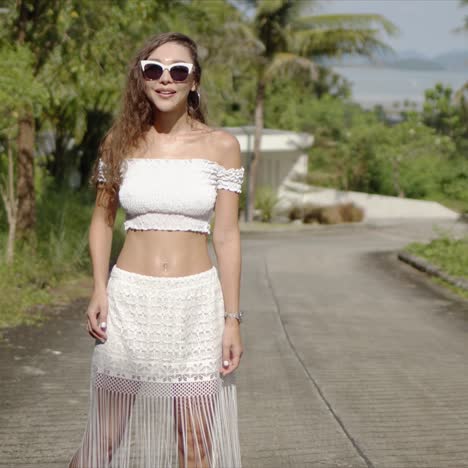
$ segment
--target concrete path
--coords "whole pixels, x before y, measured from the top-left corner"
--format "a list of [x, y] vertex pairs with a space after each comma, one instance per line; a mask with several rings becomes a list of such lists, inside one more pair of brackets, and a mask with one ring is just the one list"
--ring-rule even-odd
[[[427, 283], [423, 275], [398, 262], [391, 253], [412, 240], [421, 240], [436, 236], [429, 224], [407, 225], [384, 224], [327, 227], [287, 233], [242, 233], [243, 264], [241, 306], [246, 313], [243, 329], [244, 357], [237, 372], [241, 442], [244, 468], [336, 468], [340, 467], [411, 468], [468, 468], [468, 303], [456, 300]], [[40, 330], [23, 329], [11, 336], [11, 347], [0, 347], [0, 467], [64, 467], [80, 440], [86, 422], [90, 359], [93, 341], [86, 334], [82, 321], [87, 301], [85, 297], [61, 312]]]

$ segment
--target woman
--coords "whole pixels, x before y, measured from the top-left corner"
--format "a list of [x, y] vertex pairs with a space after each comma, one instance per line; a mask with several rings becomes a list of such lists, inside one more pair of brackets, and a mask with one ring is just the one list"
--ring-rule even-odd
[[[201, 73], [196, 44], [187, 36], [177, 33], [163, 33], [151, 38], [130, 64], [121, 113], [102, 142], [92, 180], [97, 186], [96, 204], [92, 218], [89, 237], [95, 287], [87, 312], [88, 333], [97, 340], [93, 349], [88, 423], [79, 449], [70, 461], [69, 468], [171, 467], [190, 468], [241, 468], [237, 416], [237, 400], [235, 375], [243, 350], [240, 334], [239, 294], [241, 265], [238, 219], [239, 195], [244, 174], [238, 141], [227, 132], [207, 126], [200, 106], [199, 91]], [[108, 276], [108, 268], [115, 215], [119, 202], [126, 214], [126, 239], [116, 263]], [[210, 261], [207, 243], [212, 213], [215, 219], [212, 239], [219, 270]]]

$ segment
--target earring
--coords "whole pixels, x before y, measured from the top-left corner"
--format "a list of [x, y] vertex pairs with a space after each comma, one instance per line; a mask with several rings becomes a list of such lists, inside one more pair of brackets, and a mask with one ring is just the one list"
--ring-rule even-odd
[[195, 111], [199, 109], [200, 105], [200, 94], [198, 90], [194, 91], [190, 91], [189, 95], [190, 94], [193, 96], [195, 94], [191, 94], [191, 93], [195, 93], [197, 95], [196, 102], [197, 100], [196, 107], [193, 108], [193, 111]]

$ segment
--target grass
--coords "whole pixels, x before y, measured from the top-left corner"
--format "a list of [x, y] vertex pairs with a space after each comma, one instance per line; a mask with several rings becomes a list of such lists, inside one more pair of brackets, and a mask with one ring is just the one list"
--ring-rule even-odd
[[40, 285], [33, 283], [27, 285], [23, 284], [9, 287], [2, 286], [1, 290], [2, 294], [0, 301], [1, 312], [0, 313], [0, 331], [9, 328], [22, 325], [40, 325], [48, 319], [49, 313], [53, 306], [60, 304], [67, 303], [78, 297], [82, 297], [84, 293], [83, 285], [87, 283], [91, 284], [88, 274], [78, 271], [73, 274], [67, 274], [53, 281], [49, 281], [45, 284]]
[[[411, 243], [404, 249], [408, 252], [424, 259], [435, 265], [451, 276], [464, 278], [468, 278], [468, 235], [460, 239], [453, 238], [446, 234], [426, 244], [418, 243]], [[449, 289], [465, 299], [468, 299], [468, 291], [453, 285], [437, 277], [431, 278], [437, 283]]]
[[[77, 192], [58, 192], [50, 191], [37, 202], [37, 225], [33, 242], [16, 242], [14, 262], [8, 266], [4, 261], [7, 235], [6, 230], [0, 231], [0, 329], [23, 325], [38, 325], [46, 319], [48, 307], [58, 301], [62, 302], [67, 296], [71, 300], [74, 296], [67, 293], [74, 283], [92, 278], [92, 269], [88, 243], [89, 226], [94, 204], [94, 194], [89, 191]], [[119, 210], [114, 232], [111, 258], [115, 258], [124, 238], [123, 224], [124, 214]]]
[[468, 200], [460, 200], [450, 199], [440, 195], [436, 195], [427, 199], [430, 200], [435, 201], [440, 203], [446, 207], [461, 214], [464, 213], [468, 213]]
[[460, 277], [468, 278], [468, 235], [461, 239], [454, 239], [447, 236], [443, 236], [434, 240], [427, 244], [415, 243], [409, 244], [405, 250], [417, 256], [419, 256], [427, 260], [431, 263], [441, 268], [450, 275]]
[[438, 284], [449, 289], [453, 292], [457, 294], [465, 299], [468, 299], [468, 291], [465, 290], [455, 286], [450, 283], [447, 282], [440, 278], [436, 277], [432, 277], [432, 280]]

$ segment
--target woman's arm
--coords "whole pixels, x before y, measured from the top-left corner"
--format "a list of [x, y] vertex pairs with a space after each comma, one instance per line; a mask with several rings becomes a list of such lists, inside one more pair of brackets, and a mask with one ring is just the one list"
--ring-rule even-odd
[[89, 232], [89, 246], [93, 269], [94, 286], [94, 290], [105, 290], [107, 285], [108, 276], [114, 224], [108, 225], [108, 210], [111, 210], [111, 216], [113, 221], [115, 221], [116, 207], [114, 206], [106, 208], [108, 196], [103, 189], [98, 188], [95, 205], [91, 221]]
[[[238, 313], [240, 304], [241, 251], [240, 231], [238, 221], [239, 194], [234, 191], [223, 189], [218, 190], [215, 208], [215, 222], [213, 230], [212, 240], [217, 260], [224, 301], [225, 313]], [[233, 371], [238, 367], [243, 351], [240, 335], [240, 325], [237, 319], [228, 316], [225, 320], [225, 328], [223, 340], [223, 361], [227, 360], [231, 362], [222, 371], [225, 375]], [[241, 167], [241, 160], [240, 147], [237, 139], [233, 136], [226, 132], [221, 139], [220, 151], [223, 156], [222, 166], [227, 169]]]
[[[113, 204], [106, 208], [108, 200], [108, 195], [103, 189], [98, 187], [95, 205], [91, 221], [89, 232], [89, 246], [93, 269], [94, 289], [87, 313], [88, 317], [88, 331], [90, 335], [99, 340], [107, 340], [107, 335], [105, 331], [105, 326], [101, 327], [100, 324], [106, 323], [107, 317], [107, 286], [109, 270], [109, 266], [115, 217], [118, 205], [114, 202]], [[112, 224], [109, 225], [108, 215], [110, 210]]]
[[[226, 229], [221, 232], [213, 233], [213, 246], [216, 254], [218, 267], [224, 298], [225, 313], [238, 313], [240, 305], [240, 290], [241, 258], [240, 231], [238, 226], [233, 226], [230, 228]], [[226, 325], [239, 327], [239, 323], [237, 319], [232, 317], [225, 318]], [[228, 198], [234, 198], [233, 194]]]

